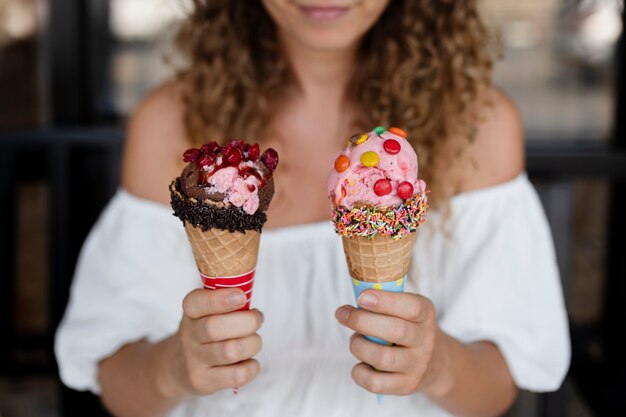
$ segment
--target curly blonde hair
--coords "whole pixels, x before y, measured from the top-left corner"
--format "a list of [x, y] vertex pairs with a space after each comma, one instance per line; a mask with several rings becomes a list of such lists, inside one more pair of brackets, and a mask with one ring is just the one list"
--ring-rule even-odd
[[[474, 135], [481, 93], [491, 85], [492, 58], [489, 49], [489, 34], [478, 15], [476, 0], [392, 0], [378, 21], [365, 35], [360, 45], [357, 70], [347, 93], [354, 103], [358, 103], [366, 119], [359, 121], [365, 129], [378, 125], [397, 126], [407, 131], [420, 158], [420, 174], [436, 192], [437, 200], [445, 200], [455, 191], [437, 174], [442, 166], [450, 162], [443, 147], [450, 137], [465, 137], [468, 144]], [[279, 96], [295, 79], [279, 46], [276, 27], [260, 1], [206, 0], [193, 0], [193, 8], [177, 34], [176, 45], [189, 60], [189, 66], [179, 73], [185, 107], [184, 124], [189, 137], [196, 145], [209, 139], [223, 141], [229, 138], [256, 138], [272, 115], [271, 98]]]

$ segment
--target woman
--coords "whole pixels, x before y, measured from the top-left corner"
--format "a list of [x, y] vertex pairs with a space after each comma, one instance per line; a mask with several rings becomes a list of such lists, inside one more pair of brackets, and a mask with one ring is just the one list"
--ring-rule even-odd
[[[491, 86], [486, 32], [477, 16], [475, 1], [429, 0], [264, 0], [260, 2], [196, 0], [191, 14], [181, 29], [177, 43], [191, 61], [178, 79], [148, 95], [131, 120], [124, 155], [122, 188], [103, 214], [83, 249], [68, 310], [56, 342], [62, 378], [69, 386], [100, 392], [105, 405], [118, 416], [186, 415], [396, 415], [400, 412], [423, 416], [466, 415], [488, 416], [502, 414], [513, 402], [518, 387], [538, 391], [557, 389], [570, 363], [566, 320], [549, 232], [534, 191], [523, 173], [523, 138], [518, 114], [509, 100]], [[420, 173], [431, 187], [431, 215], [418, 235], [408, 294], [366, 292], [358, 300], [361, 310], [350, 307], [351, 297], [339, 241], [329, 226], [325, 180], [334, 157], [351, 134], [381, 124], [407, 129], [420, 156]], [[241, 291], [201, 291], [182, 226], [171, 215], [167, 185], [183, 169], [182, 151], [211, 139], [225, 140], [238, 137], [259, 141], [281, 154], [276, 193], [263, 235], [253, 302], [262, 311], [233, 312], [243, 303]], [[397, 342], [397, 346], [379, 346], [359, 335], [372, 334]], [[391, 395], [382, 407], [376, 407], [369, 392]], [[242, 386], [240, 395], [234, 398], [229, 388]]]

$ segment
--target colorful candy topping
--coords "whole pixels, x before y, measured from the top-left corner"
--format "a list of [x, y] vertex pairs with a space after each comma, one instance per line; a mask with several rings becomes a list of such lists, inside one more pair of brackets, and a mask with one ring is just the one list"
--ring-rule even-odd
[[345, 155], [339, 155], [335, 161], [334, 167], [337, 172], [344, 172], [349, 167], [350, 163], [350, 159]]
[[353, 134], [347, 141], [346, 145], [347, 147], [354, 146], [356, 145], [356, 141], [361, 137], [361, 134], [357, 133], [355, 134]]
[[403, 138], [407, 138], [407, 133], [403, 129], [396, 127], [391, 127], [390, 129], [389, 127], [389, 132], [394, 134]]
[[400, 198], [404, 200], [408, 199], [409, 198], [413, 195], [414, 188], [412, 184], [407, 181], [403, 181], [405, 182], [400, 183], [397, 188], [397, 193]]
[[392, 188], [391, 182], [387, 179], [378, 179], [374, 185], [374, 191], [377, 196], [382, 196], [387, 195], [391, 192]]
[[372, 238], [377, 235], [388, 235], [397, 240], [406, 234], [416, 231], [418, 226], [425, 221], [425, 213], [428, 206], [425, 198], [418, 194], [398, 206], [387, 208], [371, 208], [355, 207], [351, 209], [338, 205], [333, 205], [331, 215], [337, 234], [348, 237], [357, 236]]
[[355, 143], [357, 145], [359, 145], [365, 142], [368, 138], [368, 134], [366, 132], [359, 137]]
[[[258, 177], [261, 183], [272, 175], [278, 164], [278, 155], [276, 151], [270, 148], [260, 155], [260, 149], [258, 144], [249, 145], [240, 140], [233, 140], [222, 146], [213, 141], [203, 145], [198, 149], [194, 148], [186, 150], [183, 155], [183, 161], [189, 163], [197, 163], [200, 169], [200, 174], [198, 179], [199, 185], [207, 184], [208, 178], [217, 171], [226, 167], [236, 167], [240, 175], [245, 178], [251, 175]], [[259, 162], [262, 162], [269, 171], [269, 173], [260, 169]]]
[[386, 152], [392, 155], [394, 155], [400, 152], [401, 148], [401, 146], [399, 142], [393, 139], [388, 139], [383, 143], [383, 147]]
[[369, 151], [362, 154], [360, 160], [362, 165], [366, 167], [373, 167], [377, 165], [379, 161], [379, 155], [372, 151]]
[[[388, 179], [379, 179], [374, 185], [374, 193], [378, 196], [384, 196], [390, 194], [393, 190], [393, 183]], [[375, 167], [380, 163], [380, 155], [373, 151], [368, 151], [361, 154], [360, 161], [363, 166], [368, 168]], [[387, 154], [392, 155], [400, 154], [402, 146], [399, 140], [390, 138], [383, 141], [382, 147]], [[405, 181], [397, 185], [396, 191], [399, 198], [406, 200], [412, 196], [414, 191], [414, 187], [409, 181]], [[334, 164], [335, 170], [339, 173], [345, 172], [351, 165], [350, 158], [343, 154], [337, 157]], [[376, 134], [381, 135], [387, 131], [392, 134], [404, 138], [408, 137], [406, 131], [397, 127], [391, 127], [387, 129], [383, 126], [377, 126], [373, 130]], [[365, 143], [369, 138], [369, 133], [358, 133], [351, 136], [347, 142], [347, 147], [354, 147]], [[401, 169], [405, 169], [401, 160], [398, 165]], [[339, 199], [340, 202], [343, 198], [344, 194]]]

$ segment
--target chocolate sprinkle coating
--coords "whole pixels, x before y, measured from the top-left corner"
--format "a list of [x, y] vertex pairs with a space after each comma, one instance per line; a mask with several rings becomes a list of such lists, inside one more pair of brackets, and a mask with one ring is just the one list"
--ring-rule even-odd
[[219, 205], [207, 200], [202, 202], [194, 198], [188, 198], [178, 191], [180, 185], [178, 177], [170, 186], [171, 204], [174, 211], [174, 215], [180, 219], [183, 223], [188, 222], [195, 227], [200, 227], [204, 232], [211, 228], [215, 228], [232, 232], [238, 231], [243, 233], [247, 230], [253, 230], [261, 233], [263, 226], [267, 219], [267, 217], [264, 211], [258, 210], [252, 215], [250, 215], [240, 208], [230, 205]]

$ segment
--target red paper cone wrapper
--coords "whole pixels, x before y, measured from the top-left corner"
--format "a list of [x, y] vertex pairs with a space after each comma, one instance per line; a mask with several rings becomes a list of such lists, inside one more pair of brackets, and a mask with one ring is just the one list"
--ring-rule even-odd
[[227, 288], [238, 288], [245, 292], [246, 298], [246, 304], [237, 311], [250, 310], [250, 305], [255, 274], [255, 269], [254, 269], [244, 274], [234, 276], [220, 277], [212, 277], [200, 273], [204, 288], [211, 290], [215, 290]]

